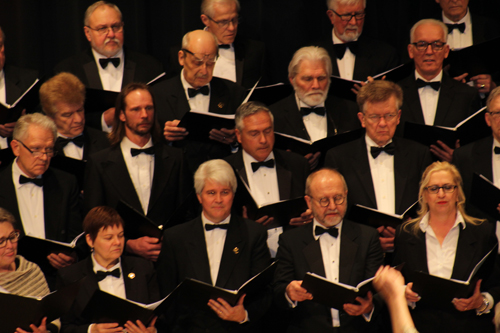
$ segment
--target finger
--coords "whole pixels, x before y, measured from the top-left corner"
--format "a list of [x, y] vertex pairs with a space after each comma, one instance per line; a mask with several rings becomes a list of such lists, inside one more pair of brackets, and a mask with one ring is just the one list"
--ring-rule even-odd
[[274, 221], [274, 217], [271, 217], [267, 219], [263, 224], [263, 226], [267, 226], [268, 225]]
[[156, 315], [151, 321], [148, 327], [154, 327], [158, 318]]

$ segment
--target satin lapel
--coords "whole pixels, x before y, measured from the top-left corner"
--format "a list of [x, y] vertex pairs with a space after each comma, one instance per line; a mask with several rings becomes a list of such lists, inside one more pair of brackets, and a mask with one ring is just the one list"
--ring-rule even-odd
[[438, 125], [443, 124], [446, 117], [449, 112], [454, 112], [450, 109], [455, 94], [453, 89], [450, 83], [451, 78], [443, 74], [441, 87], [439, 93], [438, 105], [437, 105], [435, 118], [434, 121], [434, 125]]
[[493, 137], [490, 137], [489, 140], [479, 141], [482, 144], [475, 144], [475, 149], [473, 153], [474, 157], [470, 162], [474, 164], [474, 170], [486, 177], [487, 179], [491, 180], [493, 179], [492, 162], [492, 157]]
[[236, 76], [237, 84], [241, 85], [242, 83], [243, 78], [244, 62], [244, 57], [242, 56], [244, 53], [244, 45], [235, 41], [233, 45], [234, 45], [235, 58], [235, 62]]
[[180, 120], [184, 114], [190, 111], [190, 106], [183, 87], [180, 76], [177, 76], [178, 80], [176, 81], [175, 88], [171, 91], [166, 93], [170, 95], [168, 95], [168, 101], [171, 105], [171, 109], [174, 111], [176, 118]]
[[395, 201], [395, 206], [396, 212], [403, 211], [408, 207], [400, 207], [405, 191], [407, 180], [407, 174], [406, 170], [408, 170], [413, 166], [408, 165], [408, 161], [407, 156], [410, 152], [403, 149], [399, 146], [397, 138], [392, 138], [395, 146], [394, 161], [394, 169]]
[[425, 235], [420, 229], [417, 236], [410, 237], [407, 241], [407, 246], [406, 246], [408, 250], [407, 255], [410, 256], [415, 263], [414, 267], [409, 264], [416, 271], [421, 271], [427, 273], [429, 272], [427, 262], [427, 257]]
[[65, 231], [64, 225], [60, 225], [60, 223], [66, 223], [66, 221], [61, 221], [57, 216], [60, 211], [57, 206], [59, 203], [61, 190], [60, 185], [50, 169], [48, 169], [43, 176], [44, 183], [43, 186], [44, 208], [45, 232], [45, 237], [54, 240], [64, 240], [66, 234], [60, 234], [61, 231]]
[[127, 261], [122, 257], [121, 262], [123, 277], [124, 282], [125, 286], [126, 294], [127, 299], [134, 300], [139, 300], [145, 297], [146, 299], [149, 295], [141, 295], [141, 290], [144, 291], [141, 286], [137, 286], [135, 278], [130, 278], [132, 273], [137, 274], [134, 271], [134, 267]]
[[[354, 168], [355, 173], [359, 179], [360, 184], [365, 184], [362, 187], [371, 202], [371, 207], [377, 207], [376, 200], [371, 173], [370, 166], [368, 158], [366, 145], [365, 136], [363, 136], [357, 141], [358, 147], [355, 151], [361, 153], [345, 157], [353, 160], [350, 165], [357, 165], [358, 167]], [[363, 189], [356, 189], [360, 191]]]
[[453, 269], [452, 278], [462, 280], [468, 279], [473, 267], [478, 263], [474, 261], [475, 255], [478, 247], [474, 245], [476, 245], [477, 241], [472, 232], [472, 226], [469, 226], [464, 229], [460, 228], [460, 233], [457, 245], [457, 247]]
[[136, 62], [133, 61], [128, 58], [125, 53], [125, 58], [124, 56], [125, 61], [123, 75], [122, 84], [122, 88], [131, 82], [134, 82], [134, 78], [136, 67]]
[[200, 216], [192, 222], [192, 228], [190, 228], [192, 235], [188, 236], [187, 247], [190, 250], [186, 252], [189, 259], [187, 262], [192, 266], [195, 272], [195, 276], [191, 277], [201, 281], [212, 284], [211, 274], [209, 260], [207, 252], [207, 248], [206, 243], [201, 216]]
[[360, 79], [365, 80], [366, 74], [372, 72], [373, 68], [370, 68], [370, 58], [372, 57], [371, 50], [363, 41], [363, 37], [360, 37], [360, 40], [358, 42], [359, 45], [358, 52], [356, 55], [353, 73], [353, 78], [355, 79], [359, 78]]
[[307, 245], [302, 250], [306, 261], [308, 266], [308, 271], [317, 274], [326, 278], [326, 274], [323, 261], [320, 243], [319, 240], [315, 240], [312, 233], [312, 229], [313, 223], [310, 223], [307, 227], [303, 228], [304, 230], [303, 237], [302, 241]]
[[248, 180], [245, 167], [244, 165], [242, 153], [242, 149], [239, 149], [235, 156], [236, 160], [235, 161], [234, 167], [236, 171], [240, 177], [246, 184], [248, 187]]
[[83, 64], [83, 69], [87, 78], [89, 87], [95, 89], [103, 89], [103, 87], [100, 78], [97, 66], [98, 66], [95, 61], [93, 55], [91, 55], [89, 61]]
[[291, 194], [292, 172], [288, 170], [289, 166], [287, 165], [285, 161], [282, 157], [280, 153], [275, 151], [274, 153], [275, 157], [276, 165], [276, 169], [280, 199], [281, 200], [286, 200], [290, 199]]
[[330, 37], [330, 43], [326, 43], [326, 45], [324, 45], [324, 47], [330, 55], [332, 64], [332, 76], [335, 76], [340, 77], [340, 73], [338, 68], [337, 59], [333, 46], [333, 41]]
[[286, 116], [286, 120], [290, 127], [293, 131], [292, 135], [305, 139], [310, 140], [310, 137], [305, 127], [301, 113], [299, 111], [295, 97], [295, 94], [291, 94], [287, 99], [286, 107], [285, 112]]
[[353, 283], [350, 280], [352, 270], [356, 257], [358, 245], [355, 241], [359, 233], [358, 226], [344, 219], [344, 220], [340, 237], [341, 242], [340, 245], [339, 268], [339, 282], [349, 284]]
[[405, 80], [404, 84], [406, 84], [408, 88], [404, 89], [403, 83], [402, 85], [405, 93], [404, 98], [404, 103], [411, 111], [409, 116], [404, 117], [407, 121], [423, 124], [425, 124], [425, 122], [418, 92], [418, 88], [417, 88], [414, 73], [410, 77]]
[[19, 80], [16, 78], [13, 80], [10, 79], [12, 78], [6, 75], [5, 78], [5, 83], [6, 101], [9, 105], [13, 103], [20, 97], [23, 92], [17, 85], [17, 84]]
[[[15, 218], [18, 223], [16, 227], [20, 228], [21, 236], [25, 235], [24, 229], [20, 215], [16, 192], [12, 176], [12, 164], [17, 162], [15, 160], [1, 173], [2, 177], [0, 180], [0, 182], [2, 189], [0, 192], [0, 200], [4, 207], [10, 207], [10, 213], [14, 215]], [[15, 210], [11, 209], [15, 206]]]
[[226, 286], [237, 262], [244, 251], [247, 251], [247, 244], [246, 240], [248, 236], [243, 220], [236, 217], [231, 217], [229, 228], [228, 228], [225, 241], [216, 285], [222, 287]]
[[169, 158], [168, 154], [166, 150], [162, 144], [155, 144], [154, 169], [154, 173], [153, 178], [150, 198], [148, 207], [148, 211], [151, 211], [167, 185], [174, 166], [172, 160], [169, 164]]
[[210, 95], [209, 112], [221, 114], [229, 114], [230, 112], [228, 104], [229, 100], [229, 92], [223, 81], [213, 78], [210, 84]]
[[327, 99], [325, 102], [326, 113], [327, 119], [327, 136], [333, 136], [337, 134], [337, 130], [336, 121], [338, 121], [340, 117], [340, 112], [346, 112], [349, 110], [335, 110], [335, 106], [333, 102], [331, 101], [335, 100], [333, 98]]
[[[92, 296], [93, 294], [97, 289], [99, 289], [96, 275], [93, 270], [93, 263], [91, 258], [90, 256], [86, 259], [87, 261], [84, 273], [83, 271], [85, 281], [81, 286], [80, 289], [81, 287], [80, 293], [86, 295], [88, 301]], [[81, 305], [85, 307], [85, 304]]]

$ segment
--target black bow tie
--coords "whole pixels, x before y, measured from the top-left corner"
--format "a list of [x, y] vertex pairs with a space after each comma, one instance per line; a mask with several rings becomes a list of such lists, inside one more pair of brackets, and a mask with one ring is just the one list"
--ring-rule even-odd
[[230, 44], [219, 44], [219, 49], [228, 49], [232, 46]]
[[141, 149], [131, 148], [131, 153], [132, 157], [134, 157], [142, 153], [144, 153], [150, 155], [154, 155], [154, 146], [151, 146], [151, 147], [143, 149]]
[[269, 159], [269, 160], [261, 162], [252, 162], [251, 165], [253, 172], [255, 172], [261, 167], [274, 168], [275, 163], [274, 160], [275, 159]]
[[464, 33], [466, 27], [465, 23], [462, 23], [458, 24], [446, 24], [446, 25], [448, 28], [448, 33], [452, 33], [454, 29], [458, 29], [461, 33]]
[[85, 141], [83, 135], [79, 135], [79, 136], [72, 138], [67, 138], [59, 137], [56, 139], [56, 143], [55, 146], [57, 147], [56, 150], [62, 150], [68, 143], [72, 142], [77, 146], [81, 148], [83, 147]]
[[98, 60], [102, 68], [104, 69], [109, 65], [107, 64], [112, 63], [115, 68], [116, 68], [119, 66], [120, 62], [120, 58], [102, 58]]
[[334, 51], [336, 56], [339, 60], [343, 58], [347, 48], [355, 55], [358, 51], [358, 45], [357, 41], [352, 41], [354, 42], [343, 43], [337, 44], [333, 44]]
[[384, 151], [388, 154], [390, 155], [394, 155], [395, 148], [394, 147], [394, 143], [392, 142], [383, 147], [376, 147], [372, 146], [370, 149], [370, 152], [372, 156], [374, 159], [378, 157], [381, 152]]
[[494, 153], [496, 154], [500, 154], [500, 147], [495, 146], [494, 149]]
[[306, 116], [310, 114], [311, 112], [315, 113], [320, 116], [324, 116], [326, 112], [326, 111], [325, 107], [317, 107], [313, 108], [301, 107], [300, 110], [302, 116]]
[[205, 229], [206, 231], [210, 231], [215, 229], [218, 228], [226, 230], [228, 229], [229, 223], [225, 223], [221, 224], [205, 224]]
[[25, 175], [20, 175], [19, 182], [21, 184], [32, 183], [37, 186], [42, 187], [43, 185], [43, 178], [30, 178], [23, 176]]
[[437, 91], [441, 88], [440, 87], [441, 82], [439, 81], [428, 82], [421, 79], [417, 79], [416, 81], [417, 89], [422, 88], [426, 86], [429, 86], [436, 91]]
[[315, 232], [316, 236], [319, 236], [323, 234], [323, 233], [327, 233], [331, 235], [332, 237], [337, 238], [338, 236], [338, 230], [336, 227], [332, 227], [327, 229], [317, 226], [316, 225]]
[[209, 95], [209, 88], [208, 86], [204, 86], [198, 89], [188, 88], [188, 94], [189, 98], [193, 98], [194, 97], [200, 93], [203, 95]]
[[113, 276], [117, 278], [120, 278], [121, 275], [119, 267], [114, 270], [112, 271], [97, 271], [96, 273], [97, 279], [98, 281], [102, 281], [104, 279], [108, 276]]

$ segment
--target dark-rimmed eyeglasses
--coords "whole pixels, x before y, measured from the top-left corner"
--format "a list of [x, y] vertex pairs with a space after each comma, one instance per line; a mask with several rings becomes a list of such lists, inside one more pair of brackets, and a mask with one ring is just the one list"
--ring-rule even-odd
[[426, 51], [429, 45], [431, 45], [432, 50], [435, 52], [443, 50], [443, 49], [446, 44], [445, 42], [439, 41], [429, 42], [421, 41], [417, 41], [419, 42], [410, 43], [415, 46], [415, 48], [419, 51]]
[[357, 21], [365, 19], [366, 13], [358, 13], [340, 14], [338, 13], [332, 9], [330, 9], [333, 13], [337, 15], [343, 21], [347, 21], [345, 22], [351, 21], [351, 20], [354, 16]]
[[38, 158], [42, 156], [43, 154], [47, 155], [48, 158], [50, 158], [54, 156], [56, 152], [55, 151], [53, 148], [45, 148], [45, 151], [37, 151], [39, 150], [34, 151], [27, 147], [22, 141], [18, 140], [15, 141], [17, 141], [25, 148], [31, 153], [34, 158]]
[[344, 203], [346, 197], [342, 195], [337, 195], [332, 198], [325, 197], [318, 199], [316, 199], [310, 196], [310, 197], [318, 202], [321, 207], [328, 207], [333, 199], [333, 201], [335, 204], [336, 205], [340, 205]]
[[218, 58], [218, 55], [204, 54], [198, 53], [194, 53], [186, 49], [181, 49], [182, 51], [190, 54], [194, 57], [195, 63], [198, 66], [202, 66], [204, 62], [208, 66], [214, 66]]
[[13, 244], [18, 242], [20, 235], [21, 234], [17, 231], [13, 231], [8, 237], [4, 238], [0, 238], [0, 248], [2, 248], [6, 247], [7, 243], [7, 241], [9, 241]]
[[500, 111], [488, 111], [487, 113], [494, 119], [498, 119], [500, 116]]
[[223, 20], [217, 21], [205, 14], [209, 19], [215, 23], [221, 28], [227, 28], [231, 22], [234, 25], [232, 26], [236, 26], [241, 22], [241, 18], [240, 17], [236, 17], [230, 20]]
[[440, 189], [442, 189], [444, 193], [453, 193], [457, 187], [457, 185], [448, 184], [444, 184], [446, 185], [440, 186], [434, 185], [425, 187], [425, 188], [428, 192], [432, 194], [436, 194], [438, 193]]
[[93, 28], [89, 26], [85, 26], [88, 28], [97, 32], [98, 34], [103, 35], [108, 33], [110, 29], [115, 33], [118, 33], [123, 31], [124, 24], [122, 21], [121, 23], [115, 24], [114, 25], [97, 28]]

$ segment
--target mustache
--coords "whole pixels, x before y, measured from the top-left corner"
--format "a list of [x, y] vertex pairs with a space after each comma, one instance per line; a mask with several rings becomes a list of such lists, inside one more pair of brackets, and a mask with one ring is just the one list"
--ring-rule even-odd
[[119, 38], [118, 40], [115, 36], [115, 38], [106, 38], [104, 43], [107, 44], [110, 42], [114, 42], [118, 44], [120, 44]]

